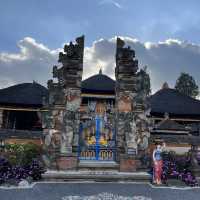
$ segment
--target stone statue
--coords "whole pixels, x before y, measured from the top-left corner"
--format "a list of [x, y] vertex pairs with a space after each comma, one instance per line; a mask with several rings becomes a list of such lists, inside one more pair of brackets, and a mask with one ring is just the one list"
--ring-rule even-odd
[[143, 69], [139, 69], [141, 70], [137, 73], [137, 77], [138, 83], [137, 81], [138, 89], [137, 87], [138, 95], [143, 99], [145, 99], [147, 95], [148, 96], [151, 92], [151, 87], [149, 74], [147, 72], [147, 67], [146, 65]]
[[131, 128], [129, 133], [126, 135], [126, 139], [127, 147], [129, 148], [133, 148], [137, 150], [137, 140], [136, 142], [137, 135], [136, 128], [136, 124], [134, 120], [133, 119], [130, 123], [130, 128]]
[[163, 168], [162, 170], [163, 166], [162, 154], [164, 147], [165, 149], [165, 143], [161, 144], [163, 145], [157, 145], [153, 152], [153, 162], [154, 166], [153, 173], [153, 181], [154, 183], [159, 185], [162, 184], [162, 179], [161, 181], [162, 176]]
[[70, 88], [65, 90], [66, 102], [66, 109], [67, 111], [76, 112], [79, 110], [81, 102], [80, 94], [80, 90], [77, 90], [71, 89]]
[[127, 150], [128, 152], [129, 150], [130, 149], [134, 149], [136, 154], [137, 150], [137, 144], [136, 140], [137, 136], [136, 129], [136, 125], [133, 115], [131, 113], [127, 113], [124, 118], [125, 122], [124, 121], [125, 125], [124, 127], [125, 137], [125, 142]]

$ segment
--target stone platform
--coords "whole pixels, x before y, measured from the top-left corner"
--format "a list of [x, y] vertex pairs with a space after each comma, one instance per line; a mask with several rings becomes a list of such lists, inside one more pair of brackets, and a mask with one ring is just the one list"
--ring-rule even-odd
[[83, 160], [78, 163], [78, 171], [118, 171], [119, 167], [119, 164], [113, 161], [91, 161]]
[[46, 181], [89, 181], [106, 182], [125, 181], [144, 182], [149, 182], [151, 179], [151, 175], [146, 172], [130, 172], [132, 173], [126, 172], [119, 172], [114, 170], [104, 171], [93, 171], [85, 170], [81, 170], [79, 171], [48, 171], [43, 175], [43, 179]]

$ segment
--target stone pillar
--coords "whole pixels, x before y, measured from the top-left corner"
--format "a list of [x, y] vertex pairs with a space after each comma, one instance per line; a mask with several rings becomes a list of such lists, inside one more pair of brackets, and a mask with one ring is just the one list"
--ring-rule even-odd
[[80, 116], [79, 112], [81, 101], [81, 85], [83, 66], [84, 37], [83, 35], [82, 37], [76, 38], [76, 43], [69, 42], [69, 45], [65, 45], [64, 49], [64, 53], [60, 52], [58, 61], [63, 65], [59, 68], [56, 66], [53, 67], [53, 77], [58, 79], [58, 83], [55, 83], [51, 80], [48, 81], [49, 95], [48, 103], [48, 107], [49, 111], [46, 118], [47, 122], [49, 117], [50, 124], [47, 126], [46, 141], [49, 145], [48, 150], [51, 144], [54, 137], [57, 141], [57, 145], [54, 144], [54, 148], [56, 152], [54, 158], [55, 164], [57, 168], [62, 170], [69, 169], [75, 169], [77, 164], [77, 150], [78, 142], [79, 126]]
[[116, 61], [116, 67], [115, 71], [116, 79], [116, 116], [117, 126], [116, 124], [117, 132], [117, 139], [118, 157], [120, 164], [120, 171], [135, 171], [138, 164], [138, 160], [136, 159], [137, 153], [137, 144], [136, 125], [134, 113], [135, 105], [135, 100], [137, 89], [137, 78], [138, 62], [135, 58], [135, 54], [134, 50], [130, 49], [130, 47], [124, 47], [125, 43], [121, 39], [117, 38]]
[[0, 128], [3, 128], [3, 110], [0, 110]]

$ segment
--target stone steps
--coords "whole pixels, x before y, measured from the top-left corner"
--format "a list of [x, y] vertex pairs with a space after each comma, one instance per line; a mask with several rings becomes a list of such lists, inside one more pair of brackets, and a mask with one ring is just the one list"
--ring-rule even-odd
[[104, 170], [99, 171], [83, 170], [81, 171], [48, 171], [44, 174], [43, 175], [43, 179], [46, 181], [87, 181], [106, 182], [126, 181], [143, 182], [149, 182], [151, 179], [151, 175], [146, 172], [130, 172], [132, 173], [126, 172], [119, 172], [115, 170]]
[[106, 161], [80, 161], [78, 166], [78, 170], [81, 171], [89, 171], [87, 170], [92, 171], [118, 171], [119, 169], [119, 164], [113, 161], [108, 161], [110, 162]]

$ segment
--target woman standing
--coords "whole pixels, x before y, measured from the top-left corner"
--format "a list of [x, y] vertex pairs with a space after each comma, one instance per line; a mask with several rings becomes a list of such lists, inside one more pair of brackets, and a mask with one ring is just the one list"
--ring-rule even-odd
[[163, 168], [162, 170], [163, 166], [162, 154], [164, 147], [165, 149], [165, 143], [163, 143], [161, 147], [161, 145], [157, 145], [156, 149], [153, 152], [153, 165], [154, 163], [153, 170], [153, 182], [159, 185], [162, 184], [161, 178], [162, 176]]

